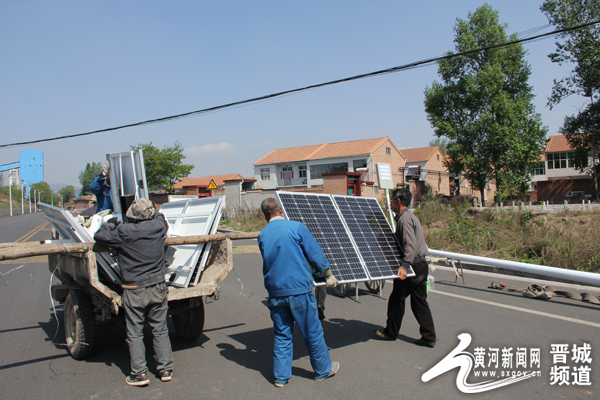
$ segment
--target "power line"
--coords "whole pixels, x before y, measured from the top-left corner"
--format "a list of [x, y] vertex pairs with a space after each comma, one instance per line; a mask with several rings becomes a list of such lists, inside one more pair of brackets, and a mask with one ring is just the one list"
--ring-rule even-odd
[[[587, 23], [530, 37], [462, 52], [448, 55], [430, 58], [386, 69], [322, 83], [312, 85], [304, 87], [275, 93], [240, 101], [175, 115], [109, 128], [82, 133], [61, 136], [50, 138], [21, 142], [0, 145], [0, 148], [31, 144], [78, 137], [107, 132], [139, 126], [157, 123], [214, 112], [251, 103], [269, 100], [278, 97], [318, 88], [356, 80], [394, 73], [419, 67], [445, 59], [449, 59], [467, 55], [483, 51], [537, 40], [561, 33], [582, 28], [600, 23], [600, 21], [595, 21]], [[532, 31], [537, 31], [544, 27], [538, 27], [521, 33], [529, 34]]]

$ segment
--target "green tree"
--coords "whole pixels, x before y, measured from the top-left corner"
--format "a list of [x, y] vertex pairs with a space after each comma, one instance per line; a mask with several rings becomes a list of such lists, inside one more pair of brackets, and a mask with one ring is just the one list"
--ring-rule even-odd
[[37, 191], [35, 194], [35, 198], [38, 198], [42, 202], [47, 204], [51, 204], [52, 200], [53, 193], [48, 183], [44, 182], [39, 182], [31, 185], [31, 191], [32, 201], [34, 201], [34, 193], [33, 189], [35, 188]]
[[89, 185], [90, 185], [94, 178], [102, 172], [102, 165], [97, 162], [87, 163], [87, 164], [84, 170], [80, 173], [78, 178], [81, 185], [82, 186], [79, 195], [81, 196], [88, 195], [92, 195], [92, 193], [89, 189]]
[[165, 146], [162, 150], [158, 148], [151, 143], [141, 143], [135, 146], [131, 146], [132, 151], [142, 149], [144, 160], [147, 185], [150, 190], [164, 189], [168, 191], [172, 190], [173, 185], [181, 179], [187, 177], [195, 166], [192, 164], [181, 164], [186, 157], [183, 153], [184, 148], [178, 140], [172, 147]]
[[[580, 109], [577, 114], [566, 117], [560, 132], [566, 136], [567, 140], [576, 153], [575, 164], [580, 171], [590, 173], [594, 178], [596, 199], [598, 196], [598, 166], [600, 154], [600, 24], [597, 23], [586, 27], [561, 33], [556, 36], [562, 41], [556, 42], [556, 51], [548, 55], [551, 61], [561, 65], [566, 64], [573, 67], [569, 76], [559, 80], [555, 79], [552, 93], [548, 100], [548, 104], [551, 108], [567, 97], [574, 95], [578, 95], [588, 98], [588, 103]], [[546, 15], [550, 23], [559, 29], [580, 25], [600, 20], [600, 2], [587, 0], [546, 0], [541, 7], [541, 11]], [[592, 165], [588, 164], [591, 155]]]
[[436, 138], [432, 140], [428, 143], [430, 147], [431, 146], [437, 146], [441, 149], [442, 153], [446, 154], [447, 152], [449, 142], [448, 138], [442, 137], [436, 137]]
[[64, 204], [68, 202], [73, 198], [76, 196], [74, 187], [72, 185], [68, 185], [58, 190], [58, 195], [63, 203]]
[[[529, 181], [534, 164], [544, 152], [546, 128], [542, 126], [540, 115], [534, 112], [532, 87], [527, 84], [531, 68], [524, 60], [526, 52], [521, 45], [511, 45], [443, 59], [439, 63], [438, 70], [442, 83], [436, 81], [425, 90], [425, 109], [436, 136], [447, 138], [448, 169], [461, 173], [480, 191], [484, 202], [484, 191], [489, 182], [495, 181], [498, 190], [497, 195], [501, 201], [505, 197], [505, 193], [512, 194], [523, 190]], [[515, 33], [508, 38], [506, 31], [507, 25], [499, 23], [498, 12], [486, 3], [468, 16], [468, 20], [457, 19], [455, 27], [455, 49], [458, 53], [499, 44], [518, 39]], [[451, 56], [456, 53], [449, 51], [446, 55]]]

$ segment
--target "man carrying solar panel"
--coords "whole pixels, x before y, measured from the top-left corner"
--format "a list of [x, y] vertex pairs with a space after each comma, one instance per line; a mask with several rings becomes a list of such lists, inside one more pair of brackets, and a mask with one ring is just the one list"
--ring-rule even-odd
[[425, 259], [428, 252], [421, 225], [418, 219], [408, 208], [412, 200], [412, 193], [407, 189], [398, 189], [393, 192], [390, 207], [396, 215], [396, 236], [400, 245], [401, 256], [405, 265], [411, 265], [417, 276], [407, 279], [407, 270], [402, 266], [398, 271], [399, 279], [394, 279], [393, 290], [388, 301], [387, 323], [385, 328], [375, 330], [375, 335], [382, 340], [396, 340], [401, 326], [405, 310], [405, 300], [410, 294], [411, 300], [411, 308], [420, 326], [421, 338], [415, 341], [417, 345], [433, 348], [436, 343], [436, 335], [431, 312], [427, 300], [427, 292], [426, 285], [428, 273], [428, 264]]
[[313, 291], [313, 278], [311, 268], [325, 277], [327, 286], [332, 287], [337, 284], [337, 280], [332, 274], [322, 249], [307, 228], [301, 222], [285, 220], [282, 216], [282, 209], [274, 198], [267, 198], [261, 204], [261, 210], [268, 223], [258, 236], [258, 243], [263, 259], [263, 267], [264, 283], [269, 295], [268, 305], [274, 326], [274, 352], [273, 356], [275, 387], [283, 387], [291, 377], [293, 353], [293, 326], [295, 321], [304, 338], [315, 374], [315, 381], [322, 381], [336, 374], [340, 365], [337, 361], [332, 361], [323, 334], [323, 330], [318, 317], [317, 305]]

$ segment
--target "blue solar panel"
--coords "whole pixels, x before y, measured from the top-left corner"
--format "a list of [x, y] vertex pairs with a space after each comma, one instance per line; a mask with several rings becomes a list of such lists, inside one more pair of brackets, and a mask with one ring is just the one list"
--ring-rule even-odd
[[397, 277], [397, 272], [402, 262], [399, 247], [392, 230], [377, 200], [373, 198], [331, 195], [356, 245], [371, 278], [375, 280]]
[[[286, 192], [277, 192], [277, 196], [287, 218], [303, 223], [315, 238], [324, 252], [333, 274], [341, 282], [349, 282], [369, 280], [357, 251], [348, 233], [330, 196], [326, 195]], [[318, 283], [320, 279], [314, 279]]]

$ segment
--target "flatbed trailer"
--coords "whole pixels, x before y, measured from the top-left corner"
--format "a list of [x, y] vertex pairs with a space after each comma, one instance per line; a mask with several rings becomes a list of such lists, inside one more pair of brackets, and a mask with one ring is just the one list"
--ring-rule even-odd
[[[64, 305], [64, 330], [69, 353], [75, 359], [84, 359], [92, 352], [94, 329], [95, 325], [124, 322], [124, 310], [122, 306], [123, 289], [112, 281], [99, 266], [96, 258], [97, 254], [112, 251], [95, 243], [76, 243], [59, 240], [53, 240], [45, 242], [13, 243], [0, 244], [0, 261], [47, 254], [49, 271], [56, 277], [59, 283], [51, 286], [51, 295], [54, 300]], [[184, 288], [169, 286], [168, 291], [169, 314], [178, 335], [185, 340], [193, 340], [201, 335], [204, 325], [204, 301], [207, 296], [218, 301], [220, 290], [220, 285], [232, 268], [232, 240], [256, 238], [259, 233], [217, 233], [219, 234], [170, 238], [165, 239], [165, 246], [213, 242], [206, 265], [197, 286]]]

